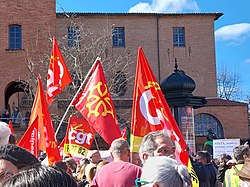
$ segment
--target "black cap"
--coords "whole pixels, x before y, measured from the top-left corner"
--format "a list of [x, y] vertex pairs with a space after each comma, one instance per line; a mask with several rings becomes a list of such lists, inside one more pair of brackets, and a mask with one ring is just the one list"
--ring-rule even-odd
[[28, 151], [20, 147], [13, 144], [7, 144], [9, 145], [0, 146], [0, 159], [4, 159], [7, 160], [11, 162], [19, 169], [39, 163], [38, 159], [32, 154]]

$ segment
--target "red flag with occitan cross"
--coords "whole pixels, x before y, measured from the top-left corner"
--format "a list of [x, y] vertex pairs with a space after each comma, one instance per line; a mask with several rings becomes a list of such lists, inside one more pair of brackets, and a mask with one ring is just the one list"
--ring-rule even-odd
[[110, 146], [113, 140], [121, 137], [120, 129], [117, 121], [115, 109], [112, 101], [111, 97], [101, 64], [100, 60], [98, 58], [95, 62], [94, 67], [88, 78], [88, 80], [85, 86], [81, 92], [74, 101], [73, 104], [76, 108], [83, 116], [95, 130], [107, 143]]
[[47, 81], [47, 90], [46, 95], [48, 104], [51, 104], [54, 97], [62, 91], [64, 87], [65, 87], [70, 83], [72, 82], [72, 79], [67, 68], [59, 48], [55, 37], [53, 37], [53, 45], [48, 72]]
[[138, 152], [142, 140], [144, 136], [151, 132], [161, 130], [165, 130], [169, 136], [175, 144], [176, 152], [175, 150], [176, 159], [178, 162], [183, 164], [188, 167], [193, 179], [193, 186], [197, 186], [199, 183], [198, 179], [194, 171], [191, 166], [189, 155], [186, 149], [187, 147], [186, 143], [177, 124], [171, 111], [156, 79], [149, 65], [147, 60], [141, 47], [139, 47], [138, 51], [137, 66], [136, 70], [134, 90], [133, 101], [132, 113], [131, 126], [131, 139], [130, 143], [132, 152]]

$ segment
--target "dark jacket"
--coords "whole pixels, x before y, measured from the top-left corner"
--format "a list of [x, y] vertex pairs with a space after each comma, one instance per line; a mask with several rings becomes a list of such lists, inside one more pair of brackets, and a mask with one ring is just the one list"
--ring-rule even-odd
[[209, 172], [211, 177], [210, 180], [210, 187], [215, 187], [217, 183], [216, 184], [217, 180], [217, 176], [218, 172], [214, 165], [211, 163], [207, 163], [205, 166]]
[[201, 163], [194, 162], [193, 164], [192, 162], [192, 164], [197, 176], [198, 176], [199, 182], [199, 187], [210, 187], [210, 182], [211, 176], [209, 170]]

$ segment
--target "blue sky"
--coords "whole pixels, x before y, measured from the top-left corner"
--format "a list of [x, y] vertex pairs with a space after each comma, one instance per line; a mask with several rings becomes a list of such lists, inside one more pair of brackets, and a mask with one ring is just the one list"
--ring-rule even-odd
[[215, 22], [216, 50], [216, 57], [217, 69], [224, 65], [229, 72], [235, 72], [239, 73], [243, 93], [250, 96], [250, 73], [250, 13], [249, 9], [250, 5], [250, 0], [238, 0], [240, 1], [232, 0], [56, 0], [57, 12], [92, 12], [115, 13], [138, 12], [176, 13], [195, 12], [207, 13], [208, 12], [222, 12], [224, 15]]

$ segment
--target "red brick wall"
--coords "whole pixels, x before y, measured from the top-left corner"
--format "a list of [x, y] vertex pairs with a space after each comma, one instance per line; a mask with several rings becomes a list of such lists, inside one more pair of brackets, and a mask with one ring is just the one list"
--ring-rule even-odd
[[[214, 16], [208, 16], [191, 15], [187, 16], [159, 16], [159, 44], [161, 76], [160, 81], [162, 81], [174, 71], [174, 58], [177, 58], [179, 69], [183, 70], [191, 77], [195, 80], [197, 86], [193, 94], [202, 96], [215, 97], [217, 93], [216, 86], [216, 73], [214, 39]], [[97, 34], [104, 31], [107, 28], [111, 29], [113, 27], [125, 27], [125, 41], [126, 45], [134, 55], [134, 63], [129, 70], [133, 76], [135, 74], [136, 58], [138, 46], [142, 46], [149, 63], [157, 79], [159, 76], [158, 72], [157, 43], [157, 16], [136, 15], [130, 16], [132, 15], [113, 15], [86, 14], [73, 19], [76, 24], [86, 23], [92, 31]], [[186, 47], [177, 47], [173, 48], [173, 27], [185, 27]], [[67, 26], [73, 23], [62, 17], [57, 17], [57, 30], [58, 36], [65, 36], [67, 33]], [[125, 97], [131, 98], [133, 91], [133, 85], [131, 84]], [[119, 48], [110, 48], [108, 53], [117, 53], [122, 50]], [[191, 53], [189, 52], [191, 48]]]
[[195, 110], [195, 115], [201, 113], [206, 113], [212, 115], [218, 119], [222, 125], [223, 127], [224, 133], [224, 137], [227, 138], [236, 138], [245, 139], [249, 138], [248, 121], [248, 116], [247, 105], [243, 106], [209, 106], [205, 107]]
[[[4, 98], [5, 90], [8, 84], [12, 81], [16, 81], [17, 79], [26, 80], [28, 79], [27, 61], [30, 59], [35, 63], [35, 74], [37, 77], [39, 73], [43, 75], [42, 69], [47, 69], [48, 62], [46, 66], [39, 64], [39, 59], [44, 58], [45, 53], [49, 54], [49, 51], [51, 51], [51, 44], [49, 41], [49, 37], [55, 36], [55, 24], [56, 20], [55, 9], [55, 0], [46, 0], [40, 1], [36, 0], [32, 1], [25, 0], [21, 1], [17, 0], [10, 1], [4, 0], [0, 2], [1, 11], [0, 16], [1, 17], [0, 22], [1, 37], [0, 38], [1, 45], [0, 46], [0, 56], [1, 76], [0, 81], [1, 85], [0, 90], [0, 114], [3, 110], [4, 106]], [[11, 51], [7, 50], [8, 48], [8, 26], [12, 24], [17, 24], [22, 26], [22, 50]]]

